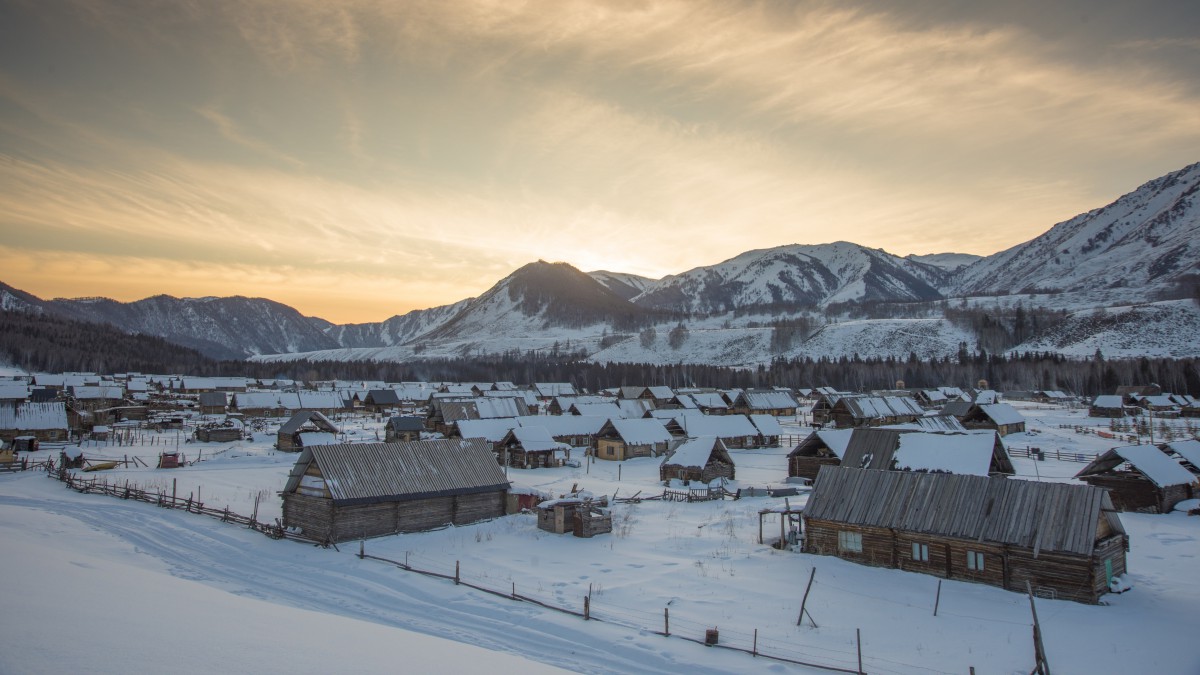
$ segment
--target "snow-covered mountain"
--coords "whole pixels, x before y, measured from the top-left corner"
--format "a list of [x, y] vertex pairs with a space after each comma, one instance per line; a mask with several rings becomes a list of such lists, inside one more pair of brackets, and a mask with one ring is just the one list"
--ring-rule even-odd
[[984, 256], [960, 253], [940, 253], [923, 255], [911, 254], [904, 257], [908, 260], [939, 268], [949, 272], [953, 272], [981, 260]]
[[1147, 183], [1110, 204], [1058, 224], [1037, 238], [974, 263], [961, 271], [952, 286], [953, 295], [965, 296], [1016, 293], [1049, 292], [1087, 293], [1101, 291], [1109, 300], [1144, 299], [1178, 284], [1185, 275], [1196, 275], [1200, 253], [1200, 162]]
[[587, 273], [594, 279], [619, 296], [628, 300], [645, 291], [655, 280], [634, 274], [609, 272], [604, 269]]
[[323, 333], [316, 324], [289, 306], [262, 298], [231, 297], [223, 298], [176, 298], [164, 294], [125, 304], [106, 298], [57, 299], [45, 302], [40, 305], [53, 314], [79, 320], [114, 325], [128, 332], [158, 336], [178, 344], [193, 348], [211, 357], [221, 359], [240, 359], [255, 354], [309, 351], [340, 346], [332, 339]]
[[618, 327], [628, 327], [646, 323], [655, 313], [631, 303], [592, 277], [565, 263], [538, 261], [524, 266], [503, 279], [482, 295], [470, 301], [451, 319], [415, 339], [423, 342], [462, 339], [501, 334], [511, 331], [522, 335], [553, 330], [603, 324]]
[[313, 318], [309, 320], [322, 325], [323, 331], [341, 347], [356, 348], [388, 347], [402, 344], [443, 324], [457, 315], [475, 299], [469, 298], [458, 302], [428, 309], [416, 310], [389, 318], [383, 322], [339, 325]]
[[651, 285], [631, 301], [645, 307], [694, 313], [718, 313], [753, 307], [823, 307], [833, 303], [854, 301], [877, 302], [925, 301], [942, 298], [936, 283], [946, 277], [945, 271], [940, 268], [846, 242], [819, 245], [792, 245], [747, 252], [716, 265], [696, 268], [678, 275], [671, 275]]

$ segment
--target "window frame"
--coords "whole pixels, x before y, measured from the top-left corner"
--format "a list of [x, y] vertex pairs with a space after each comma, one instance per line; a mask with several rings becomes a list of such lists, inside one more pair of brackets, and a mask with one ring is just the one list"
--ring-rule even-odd
[[967, 570], [979, 572], [985, 571], [985, 561], [983, 552], [968, 550], [967, 553]]
[[858, 553], [862, 553], [862, 533], [848, 530], [838, 530], [838, 550], [842, 552]]

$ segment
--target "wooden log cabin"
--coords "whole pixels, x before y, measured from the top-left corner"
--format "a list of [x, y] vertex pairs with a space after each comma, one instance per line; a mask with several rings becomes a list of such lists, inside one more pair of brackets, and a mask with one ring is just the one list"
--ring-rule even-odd
[[1100, 455], [1081, 470], [1075, 477], [1091, 485], [1108, 490], [1116, 510], [1156, 513], [1169, 513], [1177, 502], [1200, 495], [1200, 479], [1174, 459], [1154, 445], [1113, 447]]
[[[306, 435], [317, 433], [323, 434], [321, 440], [328, 442], [335, 439], [336, 435], [341, 433], [337, 426], [321, 412], [312, 410], [300, 410], [293, 415], [277, 432], [276, 448], [283, 451], [300, 451], [305, 444], [304, 439]], [[310, 446], [315, 437], [310, 436]]]
[[612, 531], [612, 523], [611, 512], [605, 507], [606, 501], [597, 502], [590, 499], [575, 497], [569, 497], [541, 502], [537, 506], [538, 528], [555, 534], [573, 533], [576, 537], [587, 538]]
[[799, 477], [815, 480], [821, 466], [829, 465], [836, 466], [840, 464], [853, 431], [852, 429], [820, 429], [812, 433], [788, 453], [788, 477]]
[[845, 467], [823, 467], [804, 511], [804, 552], [831, 555], [855, 562], [919, 572], [946, 578], [978, 582], [1024, 593], [1027, 580], [1038, 595], [1094, 603], [1113, 586], [1113, 579], [1126, 573], [1127, 536], [1106, 492], [1093, 486], [950, 474], [883, 471]]
[[431, 529], [450, 524], [461, 525], [505, 515], [509, 485], [486, 442], [481, 439], [441, 439], [412, 442], [316, 446], [302, 450], [282, 492], [284, 527], [297, 528], [303, 535], [316, 541], [335, 542]]
[[734, 461], [721, 438], [709, 437], [702, 437], [689, 440], [680, 445], [665, 458], [660, 466], [660, 480], [665, 482], [675, 479], [707, 483], [718, 478], [735, 479]]
[[597, 459], [621, 461], [634, 457], [646, 457], [662, 455], [668, 450], [672, 437], [660, 421], [653, 419], [614, 419], [606, 422], [597, 433], [595, 439], [596, 444], [595, 455]]

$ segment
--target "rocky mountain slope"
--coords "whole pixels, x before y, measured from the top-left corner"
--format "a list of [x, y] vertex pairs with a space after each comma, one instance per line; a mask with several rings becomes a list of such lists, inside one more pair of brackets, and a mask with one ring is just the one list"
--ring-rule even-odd
[[1086, 293], [1100, 291], [1111, 298], [1147, 299], [1155, 292], [1164, 292], [1196, 278], [1200, 249], [1200, 162], [1147, 183], [1109, 204], [1056, 225], [1037, 238], [964, 267], [947, 290], [957, 296], [1044, 292]]

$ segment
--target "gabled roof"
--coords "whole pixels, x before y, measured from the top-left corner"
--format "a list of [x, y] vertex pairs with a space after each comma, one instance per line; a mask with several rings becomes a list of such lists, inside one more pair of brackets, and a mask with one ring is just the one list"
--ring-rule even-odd
[[779, 436], [783, 435], [783, 430], [776, 417], [768, 414], [751, 414], [749, 417], [751, 422], [762, 436]]
[[198, 395], [198, 404], [205, 407], [216, 406], [225, 407], [228, 402], [228, 397], [226, 392], [203, 392]]
[[293, 415], [286, 423], [280, 427], [278, 433], [283, 434], [291, 434], [301, 430], [306, 424], [311, 423], [316, 426], [319, 430], [336, 434], [341, 432], [337, 426], [323, 414], [317, 411], [309, 410], [300, 410]]
[[854, 429], [821, 429], [813, 432], [790, 451], [788, 456], [815, 456], [821, 448], [828, 448], [838, 459], [843, 458]]
[[442, 496], [473, 494], [508, 489], [509, 484], [493, 454], [482, 439], [440, 439], [402, 443], [387, 443], [324, 445], [306, 448], [301, 453], [289, 476], [284, 493], [294, 493], [310, 464], [315, 461], [335, 504], [344, 505], [412, 500]]
[[704, 468], [714, 457], [727, 464], [735, 465], [725, 445], [719, 438], [711, 437], [700, 437], [685, 441], [663, 459], [662, 466], [680, 466], [686, 468]]
[[541, 427], [547, 429], [551, 436], [556, 437], [596, 435], [608, 420], [608, 417], [567, 415], [563, 416], [550, 416], [540, 415], [517, 418], [518, 426], [527, 427]]
[[961, 473], [985, 476], [993, 473], [1014, 474], [1015, 470], [995, 431], [988, 430], [953, 434], [930, 433], [889, 428], [861, 428], [853, 430], [842, 459], [843, 466], [884, 470], [904, 470]]
[[396, 416], [388, 418], [387, 427], [396, 432], [415, 431], [419, 432], [424, 430], [424, 421], [422, 418], [409, 416]]
[[668, 400], [675, 397], [675, 395], [671, 388], [666, 386], [651, 386], [646, 388], [652, 397], [657, 400]]
[[707, 437], [725, 438], [746, 437], [754, 437], [758, 435], [758, 430], [745, 415], [692, 416], [679, 416], [667, 425], [668, 431], [676, 428], [690, 438]]
[[1025, 419], [1014, 407], [1006, 403], [997, 403], [993, 404], [980, 406], [981, 412], [998, 425], [1004, 425], [1023, 424]]
[[1175, 453], [1192, 466], [1194, 471], [1200, 471], [1200, 440], [1192, 439], [1170, 442], [1165, 444], [1166, 449]]
[[1178, 485], [1186, 485], [1196, 482], [1197, 477], [1157, 447], [1152, 445], [1115, 447], [1103, 453], [1082, 469], [1075, 477], [1080, 478], [1107, 473], [1116, 469], [1122, 464], [1127, 462], [1152, 483], [1160, 488]]
[[1123, 397], [1116, 395], [1099, 395], [1092, 401], [1091, 406], [1097, 408], [1116, 409], [1124, 406]]
[[500, 442], [511, 430], [519, 425], [518, 418], [495, 418], [497, 419], [461, 420], [457, 423], [459, 435], [463, 438], [482, 438], [493, 443]]
[[367, 392], [364, 402], [373, 405], [399, 405], [401, 401], [399, 394], [396, 390], [390, 389], [372, 389]]
[[518, 427], [511, 430], [508, 435], [520, 445], [526, 452], [555, 451], [569, 446], [555, 441], [547, 429], [543, 427]]
[[659, 443], [668, 443], [673, 439], [664, 426], [659, 420], [651, 419], [611, 419], [604, 428], [611, 426], [615, 434], [621, 438], [626, 444], [635, 445], [647, 445]]
[[746, 391], [742, 392], [738, 398], [742, 402], [751, 410], [767, 410], [796, 408], [798, 404], [789, 392], [782, 391]]
[[533, 387], [539, 398], [552, 398], [558, 396], [569, 396], [577, 394], [575, 388], [571, 383], [535, 383]]
[[614, 403], [574, 403], [569, 408], [573, 414], [585, 416], [602, 417], [614, 419], [623, 417], [621, 409]]
[[[337, 409], [345, 407], [345, 400], [341, 394], [335, 391], [331, 392], [300, 391], [295, 394], [298, 408], [303, 409]], [[281, 398], [286, 406], [290, 407], [288, 399], [291, 398], [286, 396]]]
[[924, 410], [913, 398], [892, 396], [865, 396], [861, 397], [844, 397], [837, 402], [837, 407], [845, 407], [854, 419], [867, 420], [891, 417], [919, 417], [924, 415]]
[[27, 431], [68, 429], [65, 404], [61, 402], [51, 402], [35, 403], [29, 402], [14, 406], [4, 405], [0, 406], [0, 430], [10, 430]]
[[697, 392], [689, 395], [699, 408], [720, 409], [726, 409], [729, 407], [728, 403], [720, 393], [714, 392]]
[[953, 417], [961, 419], [965, 417], [970, 411], [973, 405], [971, 402], [963, 400], [953, 400], [945, 405], [939, 412], [940, 415]]
[[1033, 550], [1035, 557], [1040, 551], [1085, 555], [1093, 553], [1099, 519], [1105, 517], [1115, 532], [1125, 532], [1105, 490], [1088, 485], [1029, 481], [968, 475], [884, 471], [822, 466], [805, 509], [805, 518], [1015, 546]]

